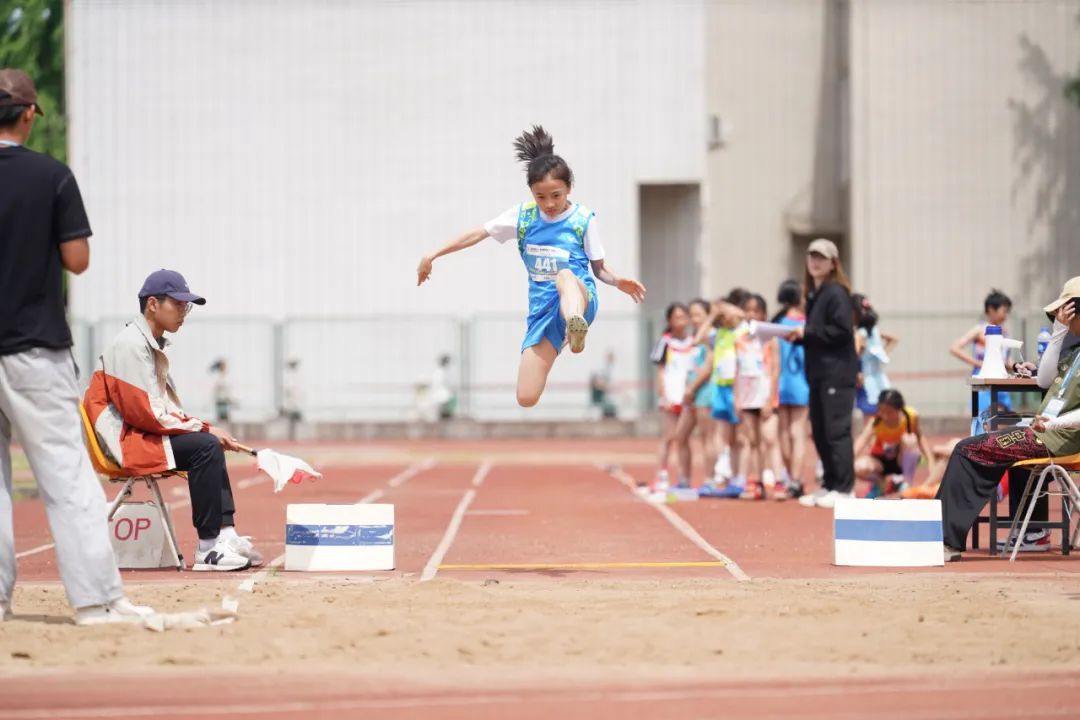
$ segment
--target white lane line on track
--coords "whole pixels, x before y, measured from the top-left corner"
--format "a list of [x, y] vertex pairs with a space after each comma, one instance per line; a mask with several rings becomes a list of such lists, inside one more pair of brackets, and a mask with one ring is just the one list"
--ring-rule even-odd
[[398, 487], [406, 482], [413, 477], [422, 472], [435, 466], [437, 461], [433, 458], [427, 458], [412, 465], [402, 472], [390, 479], [387, 483], [389, 487], [394, 488]]
[[511, 516], [526, 516], [530, 514], [530, 511], [522, 509], [486, 509], [484, 510], [470, 510], [465, 513], [469, 516], [490, 516], [494, 517]]
[[54, 547], [54, 543], [50, 543], [39, 546], [15, 554], [16, 559], [32, 555], [37, 553], [46, 551]]
[[[18, 710], [0, 710], [0, 720], [52, 720], [58, 718], [100, 718], [187, 715], [211, 716], [280, 714], [338, 710], [481, 706], [515, 702], [575, 705], [585, 702], [627, 703], [721, 700], [729, 704], [737, 700], [756, 698], [764, 699], [832, 697], [879, 694], [888, 690], [877, 684], [864, 687], [825, 683], [786, 688], [675, 688], [668, 690], [603, 690], [581, 691], [565, 689], [540, 696], [535, 693], [483, 693], [431, 695], [345, 700], [309, 700], [209, 705], [188, 704], [99, 707], [82, 709], [68, 707]], [[874, 710], [873, 718], [885, 720], [965, 720], [973, 715], [971, 708], [946, 709], [941, 707], [921, 710]], [[989, 720], [1011, 718], [1044, 717], [1076, 717], [1080, 706], [1062, 707], [1055, 702], [1055, 707], [1031, 707], [1001, 708], [978, 715]], [[732, 717], [752, 717], [756, 720], [847, 718], [858, 720], [867, 716], [866, 710], [794, 714], [788, 712], [764, 715], [748, 707], [745, 712], [732, 712]], [[1027, 691], [1041, 687], [1051, 689], [1077, 686], [1071, 678], [1058, 677], [1043, 681], [1023, 677], [1012, 683], [1005, 678], [993, 688]], [[952, 693], [957, 690], [956, 683], [931, 682], [918, 684], [916, 690], [924, 692]]]
[[636, 482], [629, 474], [617, 467], [609, 468], [599, 464], [600, 469], [605, 471], [612, 477], [627, 487], [634, 497], [657, 510], [675, 528], [696, 546], [712, 557], [724, 563], [725, 567], [736, 580], [741, 582], [750, 580], [748, 575], [730, 558], [721, 552], [709, 543], [684, 519], [666, 504], [652, 503], [639, 496], [634, 490]]
[[449, 524], [439, 544], [422, 571], [419, 582], [424, 582], [434, 579], [438, 572], [438, 568], [456, 537], [461, 525], [464, 516], [475, 496], [478, 488], [484, 481], [493, 466], [493, 462], [489, 459], [484, 459], [473, 478], [472, 483], [473, 487], [464, 493], [452, 516]]
[[[432, 458], [427, 458], [408, 467], [396, 475], [392, 476], [386, 483], [388, 487], [397, 487], [421, 472], [434, 466], [437, 462]], [[286, 554], [282, 554], [272, 560], [268, 567], [247, 578], [239, 584], [238, 590], [250, 593], [254, 592], [255, 585], [267, 578], [271, 570], [283, 566]], [[355, 504], [368, 504], [380, 499], [385, 495], [385, 489], [377, 488], [361, 499]]]

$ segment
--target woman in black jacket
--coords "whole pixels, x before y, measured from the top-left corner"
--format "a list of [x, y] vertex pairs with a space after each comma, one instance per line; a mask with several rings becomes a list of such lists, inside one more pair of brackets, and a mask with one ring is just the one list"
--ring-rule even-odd
[[802, 342], [805, 349], [805, 370], [810, 389], [810, 416], [813, 439], [824, 469], [823, 487], [798, 499], [803, 506], [833, 507], [838, 498], [852, 496], [855, 476], [851, 425], [859, 363], [855, 348], [853, 325], [853, 309], [849, 283], [842, 268], [836, 244], [820, 237], [809, 244], [805, 279], [807, 316], [806, 326], [793, 330], [788, 340]]

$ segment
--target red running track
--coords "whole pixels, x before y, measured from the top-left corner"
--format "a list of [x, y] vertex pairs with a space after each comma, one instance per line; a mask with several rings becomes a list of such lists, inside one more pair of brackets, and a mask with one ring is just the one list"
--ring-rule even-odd
[[[808, 680], [696, 684], [652, 683], [642, 686], [490, 687], [481, 682], [468, 689], [451, 689], [409, 680], [365, 685], [362, 678], [293, 675], [200, 679], [200, 699], [187, 692], [181, 675], [156, 674], [124, 687], [104, 679], [58, 671], [0, 679], [0, 718], [115, 717], [335, 717], [376, 714], [381, 718], [585, 718], [691, 717], [820, 718], [943, 718], [1080, 717], [1080, 687], [1072, 675], [940, 677], [935, 678]], [[375, 493], [396, 506], [398, 572], [417, 576], [435, 569], [437, 547], [445, 550], [441, 565], [545, 565], [549, 567], [505, 569], [439, 569], [439, 575], [463, 579], [506, 576], [554, 581], [567, 577], [714, 577], [734, 581], [730, 569], [721, 566], [644, 568], [550, 567], [571, 564], [711, 562], [715, 560], [654, 507], [635, 497], [624, 484], [593, 464], [529, 465], [496, 463], [484, 472], [483, 450], [546, 449], [556, 461], [560, 450], [588, 451], [592, 444], [563, 442], [475, 444], [477, 463], [428, 467], [405, 463], [325, 468], [323, 481], [290, 487], [278, 495], [250, 469], [234, 470], [240, 532], [251, 534], [269, 560], [283, 553], [284, 505], [289, 502], [356, 502]], [[831, 514], [788, 502], [700, 501], [671, 507], [707, 543], [735, 561], [751, 577], [834, 577], [879, 571], [831, 566]], [[1011, 565], [982, 552], [933, 573], [986, 571], [1023, 573], [1072, 570], [1077, 565], [1055, 552]], [[17, 551], [25, 552], [50, 542], [41, 503], [29, 500], [16, 505]], [[55, 556], [48, 549], [19, 559], [21, 580], [56, 581]], [[127, 584], [177, 580], [176, 571], [125, 571]], [[183, 550], [189, 555], [195, 541], [186, 507], [174, 512]], [[631, 475], [647, 480], [653, 468], [642, 465], [627, 468]], [[641, 448], [640, 444], [611, 443], [613, 452]], [[185, 573], [186, 583], [219, 576]], [[456, 534], [447, 533], [456, 512], [462, 521]]]

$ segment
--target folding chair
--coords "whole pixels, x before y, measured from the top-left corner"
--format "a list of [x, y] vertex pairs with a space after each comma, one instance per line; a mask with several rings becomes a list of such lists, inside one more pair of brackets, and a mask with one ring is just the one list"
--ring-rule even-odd
[[[1080, 472], [1080, 453], [1068, 456], [1041, 458], [1019, 461], [1011, 467], [1027, 467], [1031, 468], [1019, 506], [1014, 510], [1008, 541], [1014, 543], [1009, 562], [1014, 562], [1025, 534], [1031, 522], [1031, 516], [1037, 499], [1044, 494], [1048, 497], [1062, 497], [1062, 518], [1060, 526], [1062, 533], [1062, 554], [1068, 554], [1070, 548], [1075, 546], [1080, 532], [1080, 522], [1069, 538], [1071, 517], [1080, 509], [1080, 491], [1071, 474]], [[1056, 492], [1050, 490], [1050, 481], [1057, 481], [1060, 490]], [[1023, 520], [1017, 532], [1017, 525], [1022, 514]]]
[[171, 516], [159, 488], [159, 481], [174, 477], [186, 478], [186, 473], [179, 471], [171, 471], [146, 475], [129, 476], [103, 452], [84, 405], [80, 403], [79, 407], [84, 433], [84, 437], [92, 465], [97, 473], [105, 477], [111, 483], [123, 483], [123, 487], [110, 505], [107, 520], [111, 522], [121, 506], [133, 493], [133, 486], [140, 482], [144, 482], [152, 495], [153, 501], [165, 529], [166, 540], [175, 568], [179, 571], [184, 569], [183, 557], [180, 552]]

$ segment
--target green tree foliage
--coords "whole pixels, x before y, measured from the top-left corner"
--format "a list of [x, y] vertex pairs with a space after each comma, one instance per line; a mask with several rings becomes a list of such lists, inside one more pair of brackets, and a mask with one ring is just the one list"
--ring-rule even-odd
[[27, 146], [66, 162], [66, 123], [64, 65], [63, 0], [0, 0], [0, 67], [20, 68], [34, 79], [40, 104], [46, 115], [37, 119]]
[[1076, 105], [1080, 106], [1080, 78], [1075, 78], [1065, 86], [1065, 95]]

